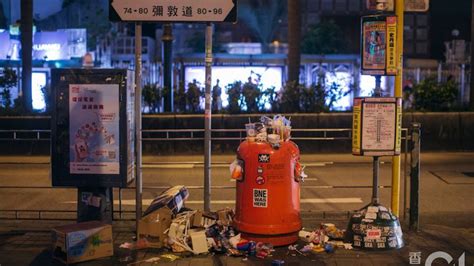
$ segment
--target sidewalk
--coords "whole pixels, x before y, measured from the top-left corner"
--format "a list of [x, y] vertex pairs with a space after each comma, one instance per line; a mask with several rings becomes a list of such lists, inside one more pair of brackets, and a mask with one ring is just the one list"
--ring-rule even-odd
[[[246, 259], [239, 257], [229, 257], [225, 255], [205, 255], [193, 256], [173, 253], [181, 258], [173, 262], [162, 257], [156, 265], [271, 265], [272, 260], [284, 260], [286, 265], [392, 265], [409, 265], [411, 252], [421, 252], [422, 265], [430, 254], [437, 251], [445, 251], [454, 258], [454, 262], [458, 265], [457, 259], [465, 252], [466, 265], [474, 265], [474, 229], [459, 229], [442, 226], [426, 225], [420, 233], [409, 232], [405, 227], [404, 236], [406, 246], [400, 250], [382, 251], [369, 251], [336, 249], [334, 253], [329, 254], [325, 253], [309, 254], [305, 256], [298, 254], [292, 256], [287, 254], [288, 249], [284, 247], [277, 248], [270, 258], [260, 259], [253, 257]], [[54, 222], [38, 221], [34, 222], [18, 221], [0, 221], [0, 265], [62, 265], [60, 263], [51, 259], [51, 251], [50, 228], [62, 224], [71, 222]], [[120, 244], [132, 241], [134, 222], [114, 222], [114, 228], [115, 256], [82, 263], [79, 265], [124, 265], [171, 253], [165, 249], [150, 249], [139, 251], [131, 251], [118, 248]], [[341, 227], [345, 227], [345, 221], [339, 220], [336, 224]], [[153, 265], [150, 263], [138, 263], [137, 265]], [[304, 243], [299, 243], [299, 248], [303, 247]], [[443, 262], [441, 259], [436, 261], [438, 263]]]

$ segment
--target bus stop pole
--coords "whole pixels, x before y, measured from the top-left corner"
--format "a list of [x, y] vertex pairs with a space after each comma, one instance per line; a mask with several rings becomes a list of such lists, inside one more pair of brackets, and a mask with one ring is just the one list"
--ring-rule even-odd
[[213, 59], [212, 54], [212, 47], [213, 27], [211, 23], [207, 23], [206, 29], [205, 50], [205, 78], [206, 76], [205, 85], [205, 113], [204, 117], [205, 121], [205, 132], [204, 155], [205, 155], [204, 162], [204, 207], [205, 211], [210, 211], [211, 187], [211, 120], [212, 116], [211, 107], [212, 63]]
[[[394, 97], [402, 97], [403, 68], [403, 47], [404, 17], [404, 0], [396, 0], [395, 8], [396, 12], [397, 20], [397, 37], [396, 44], [398, 56], [397, 55], [398, 65], [398, 69], [397, 74], [395, 80], [395, 84]], [[401, 168], [400, 155], [392, 156], [392, 187], [391, 204], [391, 208], [393, 212], [396, 216], [399, 216], [400, 198], [400, 170]]]
[[136, 189], [136, 227], [137, 239], [139, 238], [138, 233], [138, 223], [141, 218], [142, 214], [142, 195], [143, 191], [142, 172], [142, 133], [141, 135], [142, 127], [141, 98], [141, 84], [142, 52], [142, 26], [141, 22], [136, 22], [135, 25], [135, 145], [136, 163], [135, 167]]

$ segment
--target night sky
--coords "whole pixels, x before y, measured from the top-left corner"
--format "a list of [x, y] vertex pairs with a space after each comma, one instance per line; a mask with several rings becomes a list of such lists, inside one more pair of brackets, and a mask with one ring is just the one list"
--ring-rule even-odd
[[438, 59], [444, 59], [444, 41], [448, 41], [453, 39], [451, 33], [453, 29], [458, 29], [460, 32], [459, 39], [471, 40], [471, 0], [430, 0], [431, 19], [432, 57]]

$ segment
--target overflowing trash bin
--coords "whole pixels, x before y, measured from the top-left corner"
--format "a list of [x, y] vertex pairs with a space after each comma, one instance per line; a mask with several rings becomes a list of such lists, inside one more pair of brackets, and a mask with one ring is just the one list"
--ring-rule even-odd
[[296, 144], [290, 140], [291, 127], [289, 120], [282, 116], [275, 116], [274, 118], [262, 117], [259, 123], [246, 123], [247, 139], [240, 144], [237, 153], [237, 158], [231, 166], [232, 177], [237, 180], [236, 191], [236, 204], [234, 221], [234, 227], [241, 233], [243, 238], [259, 242], [267, 242], [277, 246], [287, 245], [296, 242], [302, 225], [300, 215], [300, 184], [305, 176], [303, 169], [299, 162], [300, 153]]

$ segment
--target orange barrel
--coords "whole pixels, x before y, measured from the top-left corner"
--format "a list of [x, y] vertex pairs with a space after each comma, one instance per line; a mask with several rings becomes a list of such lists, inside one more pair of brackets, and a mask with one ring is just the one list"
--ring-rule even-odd
[[271, 243], [275, 246], [287, 245], [296, 242], [302, 225], [300, 215], [300, 188], [299, 179], [295, 178], [295, 174], [301, 170], [299, 163], [299, 150], [296, 144], [290, 141], [281, 142], [279, 148], [275, 149], [267, 143], [243, 141], [238, 148], [238, 159], [242, 160], [244, 165], [242, 178], [237, 181], [236, 192], [236, 211], [234, 221], [235, 228], [242, 233], [243, 238], [254, 241]]

